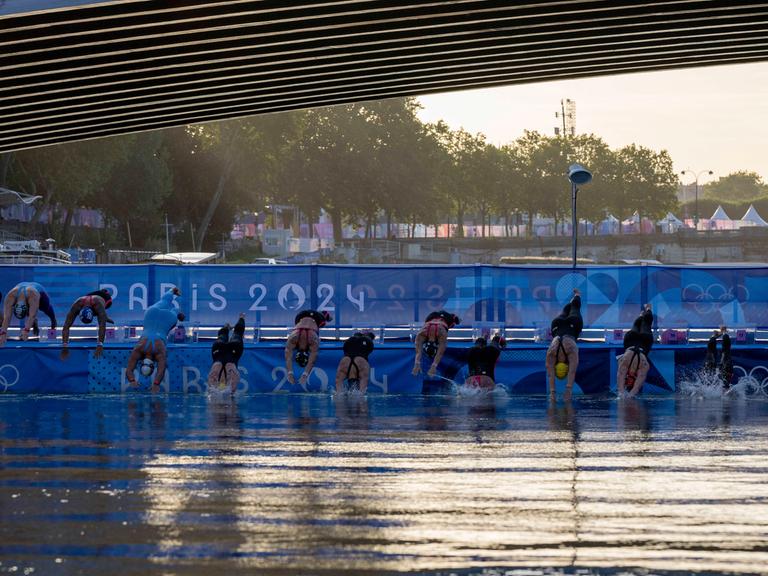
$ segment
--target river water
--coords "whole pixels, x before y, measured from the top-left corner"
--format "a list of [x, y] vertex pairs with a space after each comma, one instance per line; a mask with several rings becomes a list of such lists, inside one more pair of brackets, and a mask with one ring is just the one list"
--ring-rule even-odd
[[544, 398], [494, 396], [482, 398], [403, 396], [340, 398], [323, 395], [259, 395], [212, 401], [201, 396], [0, 396], [0, 574], [393, 574], [399, 572], [461, 575], [763, 573], [768, 570], [768, 400], [678, 397], [618, 401], [579, 399], [571, 405], [549, 405]]

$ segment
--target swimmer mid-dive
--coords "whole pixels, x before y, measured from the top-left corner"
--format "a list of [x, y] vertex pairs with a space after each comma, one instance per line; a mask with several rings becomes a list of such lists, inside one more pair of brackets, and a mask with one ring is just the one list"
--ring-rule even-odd
[[652, 333], [653, 315], [650, 304], [646, 304], [643, 311], [635, 320], [632, 327], [624, 336], [623, 344], [625, 351], [618, 359], [617, 384], [617, 391], [620, 398], [627, 389], [629, 397], [633, 397], [640, 393], [650, 368], [648, 357], [652, 347], [654, 338]]
[[24, 326], [21, 331], [21, 341], [28, 340], [29, 333], [33, 330], [37, 333], [38, 329], [37, 315], [40, 310], [49, 317], [52, 329], [56, 328], [56, 317], [48, 295], [44, 287], [36, 282], [22, 282], [9, 291], [5, 299], [3, 311], [2, 327], [0, 327], [0, 346], [5, 344], [12, 315], [20, 320], [25, 319]]
[[209, 372], [207, 382], [209, 387], [217, 386], [222, 380], [229, 385], [231, 393], [235, 394], [240, 381], [240, 374], [238, 368], [238, 363], [243, 353], [244, 346], [243, 342], [245, 329], [245, 314], [241, 313], [237, 322], [234, 327], [231, 336], [229, 323], [219, 329], [216, 340], [212, 346], [212, 357], [213, 363]]
[[295, 378], [293, 372], [293, 360], [304, 369], [298, 381], [302, 386], [306, 383], [313, 368], [318, 354], [319, 346], [319, 329], [332, 320], [330, 314], [326, 311], [305, 310], [296, 315], [294, 328], [286, 341], [285, 356], [287, 379], [290, 384], [295, 384]]
[[565, 305], [560, 315], [553, 319], [551, 323], [551, 331], [553, 339], [546, 353], [546, 369], [548, 381], [548, 390], [550, 399], [554, 400], [556, 395], [555, 380], [567, 378], [564, 396], [564, 401], [570, 401], [579, 359], [577, 340], [583, 328], [583, 320], [581, 314], [581, 301], [579, 289], [574, 289], [571, 301]]
[[68, 347], [70, 329], [78, 316], [83, 324], [91, 324], [96, 316], [99, 324], [96, 348], [94, 357], [100, 357], [103, 349], [107, 323], [115, 324], [107, 315], [106, 310], [112, 305], [112, 299], [109, 291], [102, 289], [90, 293], [77, 299], [72, 305], [66, 318], [62, 331], [62, 343], [61, 360], [66, 359], [69, 352]]
[[435, 377], [438, 366], [446, 350], [448, 331], [460, 323], [459, 317], [444, 310], [431, 312], [426, 318], [424, 325], [416, 336], [415, 343], [415, 359], [412, 374], [417, 375], [421, 373], [422, 353], [433, 360], [428, 371], [428, 377]]
[[340, 394], [346, 391], [357, 390], [364, 394], [367, 390], [370, 368], [368, 357], [374, 348], [375, 333], [370, 332], [356, 332], [345, 341], [343, 347], [344, 354], [337, 368], [335, 384], [337, 393]]
[[[730, 389], [733, 377], [733, 362], [731, 356], [731, 340], [730, 336], [727, 332], [726, 326], [721, 326], [719, 330], [715, 330], [708, 342], [707, 349], [707, 353], [704, 365], [704, 371], [712, 375], [717, 375], [721, 381], [723, 386], [726, 390]], [[717, 351], [717, 340], [722, 338], [720, 363], [718, 364], [716, 359]]]
[[469, 349], [468, 356], [468, 367], [469, 375], [465, 382], [465, 386], [477, 388], [488, 391], [495, 389], [495, 367], [502, 349], [506, 347], [506, 342], [504, 338], [497, 334], [492, 339], [489, 345], [485, 337], [476, 338], [474, 345]]
[[173, 305], [175, 296], [180, 296], [181, 292], [175, 287], [162, 296], [160, 300], [148, 308], [144, 314], [143, 329], [139, 340], [130, 355], [126, 369], [126, 378], [133, 387], [137, 385], [134, 373], [136, 366], [140, 361], [139, 372], [144, 376], [149, 378], [154, 372], [153, 387], [159, 386], [162, 381], [166, 371], [167, 357], [166, 343], [168, 334], [177, 322], [184, 319], [184, 314], [176, 311]]

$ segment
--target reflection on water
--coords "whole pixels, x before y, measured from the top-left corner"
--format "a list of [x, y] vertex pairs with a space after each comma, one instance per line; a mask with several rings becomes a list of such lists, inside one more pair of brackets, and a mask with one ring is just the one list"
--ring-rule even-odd
[[0, 397], [0, 573], [73, 574], [110, 570], [124, 574], [279, 573], [348, 574], [402, 571], [467, 574], [612, 573], [764, 572], [768, 561], [768, 402], [747, 398], [709, 397], [626, 400], [579, 400], [570, 405], [550, 404], [544, 399], [493, 395], [477, 397], [408, 397], [293, 395], [267, 395], [209, 401], [201, 397], [136, 395], [128, 397]]

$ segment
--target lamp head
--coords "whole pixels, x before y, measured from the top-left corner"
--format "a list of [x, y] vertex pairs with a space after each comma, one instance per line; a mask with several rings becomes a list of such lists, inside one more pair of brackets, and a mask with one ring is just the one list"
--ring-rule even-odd
[[592, 173], [583, 166], [577, 163], [573, 163], [569, 168], [568, 173], [568, 177], [571, 182], [577, 186], [589, 183], [592, 179]]

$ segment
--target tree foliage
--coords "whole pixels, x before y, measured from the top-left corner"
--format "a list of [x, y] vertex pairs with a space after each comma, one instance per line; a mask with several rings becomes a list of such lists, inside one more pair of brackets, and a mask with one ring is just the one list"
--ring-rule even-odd
[[[561, 221], [570, 217], [570, 186], [566, 175], [569, 164], [577, 161], [592, 169], [595, 179], [580, 192], [579, 216], [598, 223], [609, 212], [622, 219], [636, 213], [656, 219], [675, 207], [676, 176], [668, 153], [634, 145], [612, 150], [599, 136], [552, 137], [531, 131], [500, 147], [487, 142], [484, 135], [451, 128], [444, 122], [425, 124], [418, 119], [419, 104], [412, 97], [304, 110], [23, 151], [3, 157], [0, 176], [10, 185], [45, 198], [40, 207], [57, 207], [56, 220], [59, 233], [65, 234], [72, 208], [82, 206], [101, 210], [115, 229], [136, 248], [161, 244], [165, 214], [176, 229], [180, 248], [210, 248], [231, 229], [234, 216], [241, 211], [261, 211], [271, 204], [296, 206], [314, 222], [323, 210], [331, 216], [337, 240], [345, 223], [361, 223], [373, 235], [377, 221], [406, 223], [412, 231], [418, 223], [436, 227], [447, 222], [456, 236], [464, 236], [463, 224], [469, 218], [481, 225], [483, 235], [494, 217], [511, 235], [514, 221], [530, 223], [537, 214]], [[713, 192], [741, 181], [745, 196], [765, 188], [760, 180], [747, 173], [713, 183]]]
[[768, 187], [763, 181], [760, 175], [754, 172], [744, 171], [738, 171], [719, 178], [715, 181], [707, 184], [703, 187], [704, 197], [721, 202], [738, 202], [753, 201], [762, 197], [768, 196]]

